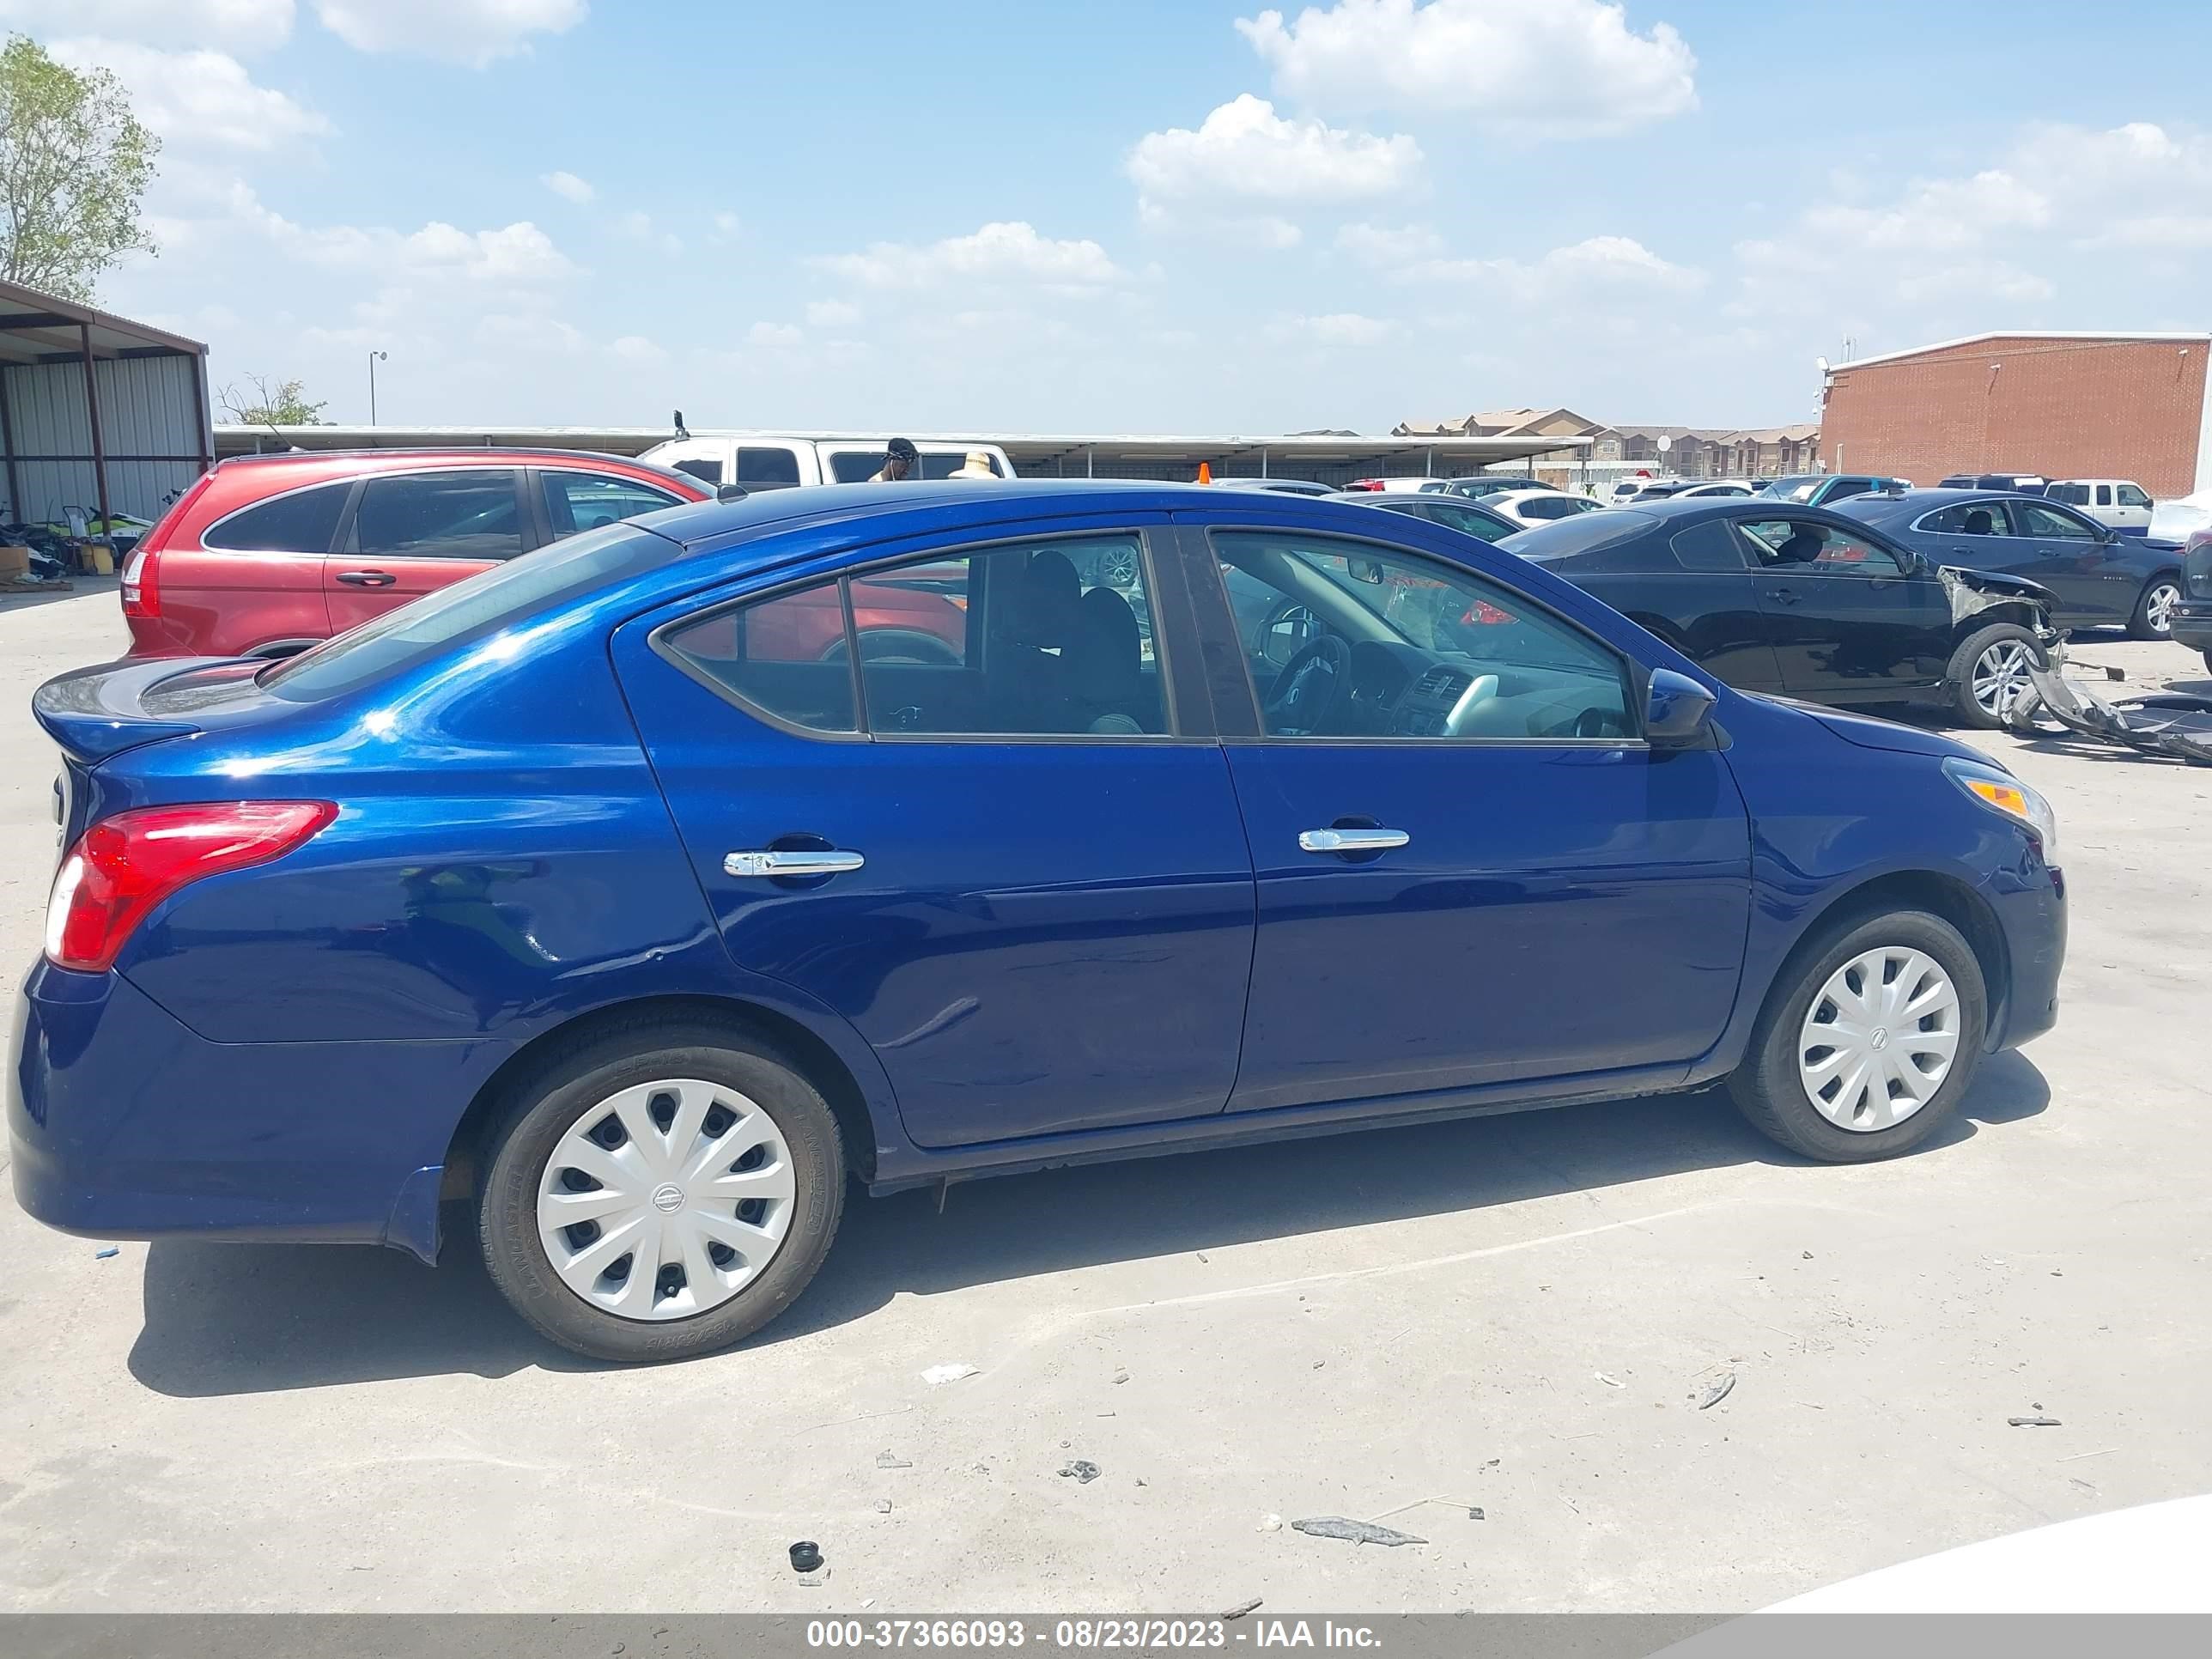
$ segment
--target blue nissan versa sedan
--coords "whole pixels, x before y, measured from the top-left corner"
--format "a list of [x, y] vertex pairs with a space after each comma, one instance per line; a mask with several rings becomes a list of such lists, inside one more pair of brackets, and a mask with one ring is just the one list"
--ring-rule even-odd
[[[2065, 929], [2052, 814], [2041, 797], [1973, 750], [1924, 732], [1735, 692], [1594, 599], [1530, 564], [1422, 520], [1279, 494], [1044, 483], [806, 488], [669, 511], [588, 533], [447, 589], [285, 662], [146, 660], [74, 672], [38, 691], [34, 714], [63, 750], [62, 845], [41, 960], [25, 981], [9, 1106], [16, 1194], [35, 1217], [90, 1236], [384, 1242], [435, 1259], [442, 1201], [468, 1203], [491, 1274], [525, 1319], [574, 1351], [619, 1361], [695, 1355], [755, 1331], [797, 1297], [828, 1251], [851, 1176], [875, 1192], [1067, 1163], [1729, 1083], [1754, 1124], [1810, 1158], [1872, 1160], [1921, 1143], [1953, 1112], [1982, 1057], [2051, 1025]], [[1231, 579], [1274, 603], [1231, 606]]]

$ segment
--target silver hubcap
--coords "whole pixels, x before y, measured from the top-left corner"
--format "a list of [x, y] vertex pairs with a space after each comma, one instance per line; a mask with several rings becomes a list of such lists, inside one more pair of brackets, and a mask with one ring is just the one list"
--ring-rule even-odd
[[540, 1237], [553, 1268], [571, 1291], [597, 1308], [626, 1319], [664, 1322], [712, 1310], [739, 1291], [773, 1261], [790, 1225], [795, 1187], [789, 1148], [770, 1117], [748, 1097], [723, 1085], [684, 1078], [652, 1082], [617, 1092], [580, 1115], [557, 1144], [542, 1174], [537, 1206]]
[[2003, 639], [1988, 647], [1976, 659], [1972, 675], [1972, 694], [1978, 705], [1994, 716], [2002, 717], [2031, 684], [2032, 659], [2024, 641]]
[[1953, 1066], [1960, 1036], [1960, 1012], [1958, 992], [1946, 971], [1927, 954], [1905, 947], [1882, 947], [1860, 954], [1838, 969], [1815, 996], [1803, 1023], [1799, 1041], [1800, 1079], [1810, 1103], [1826, 1120], [1848, 1131], [1869, 1133], [1887, 1129], [1914, 1115], [1939, 1091]]
[[2171, 584], [2161, 583], [2153, 589], [2145, 605], [2145, 619], [2149, 630], [2163, 635], [2170, 631], [2174, 612], [2180, 598], [2179, 589]]

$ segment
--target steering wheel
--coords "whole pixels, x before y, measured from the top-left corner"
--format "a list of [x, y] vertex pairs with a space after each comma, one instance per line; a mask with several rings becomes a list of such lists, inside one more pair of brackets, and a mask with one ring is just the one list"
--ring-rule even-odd
[[1336, 710], [1348, 683], [1351, 663], [1350, 647], [1339, 636], [1323, 632], [1300, 649], [1286, 662], [1264, 701], [1267, 729], [1273, 735], [1310, 735], [1321, 731]]

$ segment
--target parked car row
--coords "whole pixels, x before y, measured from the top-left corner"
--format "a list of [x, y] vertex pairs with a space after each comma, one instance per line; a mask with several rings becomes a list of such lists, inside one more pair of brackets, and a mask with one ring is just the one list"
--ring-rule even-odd
[[[2024, 582], [1954, 583], [1867, 526], [1817, 507], [1710, 497], [1580, 514], [1485, 544], [1428, 516], [1484, 505], [1432, 491], [1351, 497], [1044, 482], [781, 491], [676, 507], [555, 538], [550, 459], [505, 458], [504, 498], [465, 468], [443, 473], [399, 540], [554, 539], [282, 661], [143, 659], [68, 674], [39, 690], [33, 712], [63, 753], [62, 845], [42, 958], [25, 979], [7, 1103], [16, 1197], [34, 1218], [95, 1237], [289, 1238], [477, 1250], [520, 1316], [577, 1352], [626, 1362], [704, 1353], [761, 1328], [798, 1297], [830, 1248], [851, 1180], [876, 1193], [1074, 1163], [1725, 1084], [1752, 1123], [1804, 1158], [1854, 1163], [1899, 1154], [1944, 1128], [1984, 1058], [2053, 1024], [2066, 930], [2057, 825], [2047, 802], [1997, 764], [1937, 734], [1815, 706], [1845, 686], [1899, 700], [1929, 694], [1936, 665], [2012, 614]], [[345, 482], [295, 555], [308, 589], [391, 531], [366, 492], [421, 471], [404, 456]], [[1735, 690], [1700, 657], [1790, 695]]]

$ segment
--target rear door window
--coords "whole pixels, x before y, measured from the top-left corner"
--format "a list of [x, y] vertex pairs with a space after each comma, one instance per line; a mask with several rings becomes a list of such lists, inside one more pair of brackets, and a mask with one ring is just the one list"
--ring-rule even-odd
[[736, 453], [736, 483], [751, 491], [799, 486], [801, 479], [797, 454], [787, 446], [763, 447], [739, 447]]
[[351, 550], [365, 556], [443, 557], [489, 561], [507, 560], [526, 550], [516, 495], [516, 474], [512, 469], [466, 468], [427, 473], [372, 477], [365, 483], [356, 514]]
[[345, 481], [291, 492], [234, 513], [208, 528], [199, 539], [204, 548], [241, 551], [287, 551], [321, 555], [329, 553], [352, 482]]

